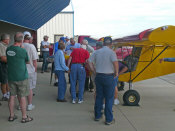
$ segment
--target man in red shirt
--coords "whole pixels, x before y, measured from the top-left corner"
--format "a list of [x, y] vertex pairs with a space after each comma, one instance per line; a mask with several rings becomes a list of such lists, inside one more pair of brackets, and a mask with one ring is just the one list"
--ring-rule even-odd
[[76, 82], [78, 79], [79, 87], [78, 102], [80, 105], [83, 101], [84, 83], [85, 85], [86, 74], [85, 70], [84, 65], [89, 57], [89, 53], [86, 49], [86, 46], [82, 45], [81, 44], [81, 48], [77, 48], [73, 49], [73, 52], [72, 52], [68, 61], [68, 67], [70, 66], [70, 62], [71, 64], [70, 81], [71, 87], [72, 103], [75, 104], [76, 102]]

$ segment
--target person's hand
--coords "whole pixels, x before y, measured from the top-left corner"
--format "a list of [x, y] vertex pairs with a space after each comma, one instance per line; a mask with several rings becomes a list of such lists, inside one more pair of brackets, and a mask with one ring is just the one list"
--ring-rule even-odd
[[114, 78], [118, 77], [118, 72], [116, 72], [114, 77], [116, 77]]
[[70, 70], [68, 70], [67, 73], [70, 74]]
[[161, 63], [165, 60], [163, 58], [158, 60], [160, 61], [159, 62]]
[[71, 47], [69, 48], [72, 50], [75, 48]]

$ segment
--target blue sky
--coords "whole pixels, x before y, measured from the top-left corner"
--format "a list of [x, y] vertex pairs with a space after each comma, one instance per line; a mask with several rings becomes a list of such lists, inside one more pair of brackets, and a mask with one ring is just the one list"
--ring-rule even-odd
[[72, 0], [74, 6], [75, 16], [75, 35], [90, 35], [94, 36], [99, 37], [110, 35], [114, 37], [118, 37], [135, 34], [149, 28], [155, 28], [166, 25], [175, 25], [175, 10], [174, 6], [175, 4], [175, 0]]

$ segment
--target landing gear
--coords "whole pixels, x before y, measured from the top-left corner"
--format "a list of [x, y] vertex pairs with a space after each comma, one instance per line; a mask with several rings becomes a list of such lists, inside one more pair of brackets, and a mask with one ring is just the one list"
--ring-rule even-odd
[[129, 90], [125, 92], [123, 96], [123, 100], [125, 105], [130, 106], [138, 106], [138, 104], [140, 100], [140, 96], [138, 92], [134, 90]]

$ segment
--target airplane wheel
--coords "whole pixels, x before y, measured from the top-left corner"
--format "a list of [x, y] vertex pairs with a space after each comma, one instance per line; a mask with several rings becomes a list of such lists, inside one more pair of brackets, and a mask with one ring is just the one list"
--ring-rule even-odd
[[123, 98], [124, 104], [125, 104], [129, 106], [137, 106], [140, 100], [140, 96], [138, 92], [134, 90], [129, 90], [124, 93]]
[[117, 83], [118, 91], [120, 91], [124, 90], [125, 83], [121, 81], [120, 81]]

